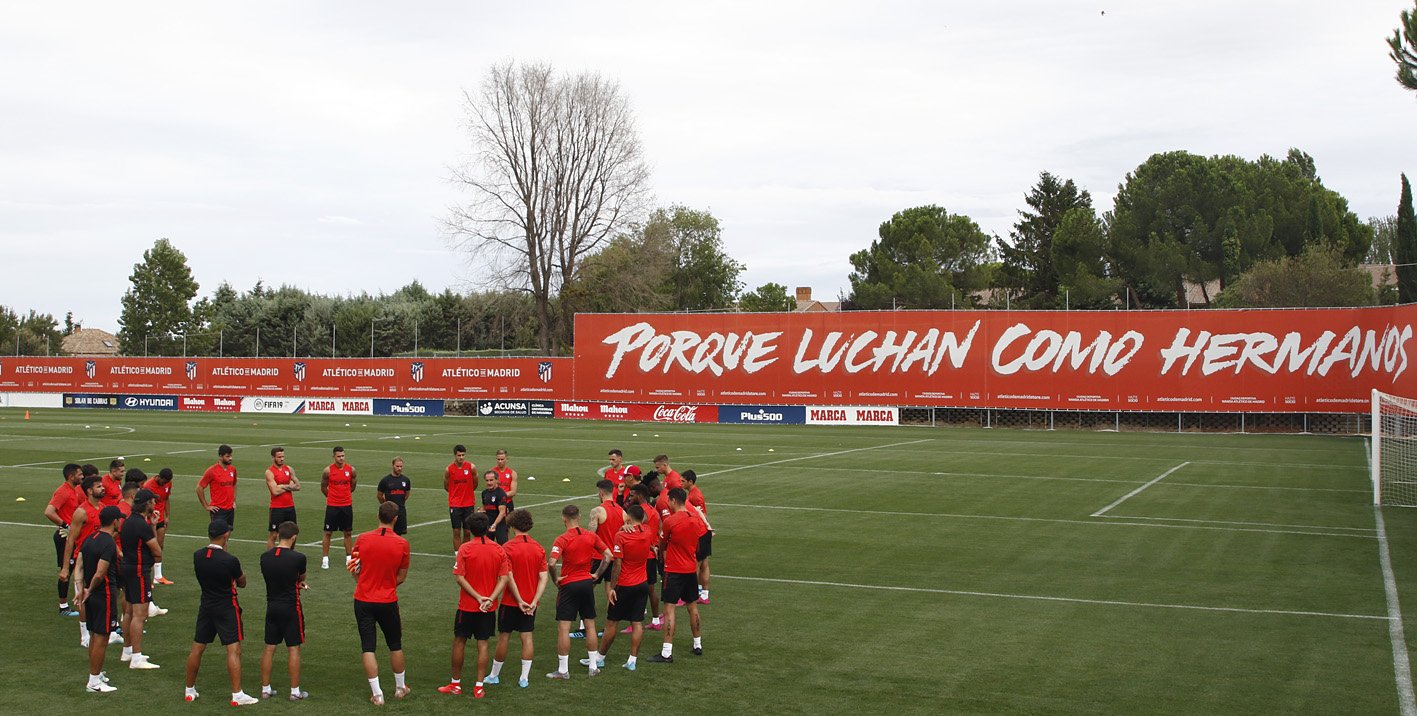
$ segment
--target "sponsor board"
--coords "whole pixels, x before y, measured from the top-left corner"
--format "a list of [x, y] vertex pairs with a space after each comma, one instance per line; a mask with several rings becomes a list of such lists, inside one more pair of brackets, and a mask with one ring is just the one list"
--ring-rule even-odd
[[306, 398], [304, 411], [308, 414], [359, 415], [373, 415], [373, 399], [340, 399]]
[[899, 411], [897, 407], [877, 406], [807, 406], [806, 411], [806, 423], [813, 425], [899, 425]]
[[217, 412], [241, 412], [242, 399], [238, 397], [220, 396], [179, 396], [178, 409], [184, 411]]
[[802, 424], [806, 422], [806, 409], [802, 406], [723, 405], [718, 407], [718, 422], [736, 424]]
[[579, 402], [682, 402], [820, 405], [901, 405], [1051, 409], [1273, 412], [1360, 412], [1371, 388], [1404, 395], [1417, 394], [1417, 370], [1407, 349], [1417, 347], [1417, 305], [1332, 309], [1157, 311], [927, 311], [739, 314], [578, 314], [575, 320], [574, 399]]
[[608, 403], [571, 401], [556, 403], [555, 418], [649, 422], [684, 423], [709, 423], [718, 422], [719, 413], [718, 406], [702, 405], [682, 405], [643, 403]]
[[27, 408], [64, 408], [64, 395], [54, 393], [6, 393], [0, 392], [0, 407]]
[[240, 412], [247, 413], [276, 413], [291, 414], [304, 412], [305, 400], [298, 398], [289, 398], [258, 396], [256, 397], [242, 397], [240, 407]]
[[121, 397], [119, 407], [128, 410], [154, 410], [173, 411], [178, 410], [178, 400], [176, 396], [145, 395], [127, 395]]
[[416, 417], [440, 417], [444, 415], [444, 405], [442, 400], [427, 400], [419, 399], [413, 400], [373, 399], [373, 415], [411, 416]]
[[113, 409], [119, 408], [120, 396], [111, 394], [64, 394], [63, 401], [63, 408], [90, 408]]
[[555, 417], [555, 405], [553, 401], [535, 400], [481, 400], [477, 402], [476, 415], [486, 417]]

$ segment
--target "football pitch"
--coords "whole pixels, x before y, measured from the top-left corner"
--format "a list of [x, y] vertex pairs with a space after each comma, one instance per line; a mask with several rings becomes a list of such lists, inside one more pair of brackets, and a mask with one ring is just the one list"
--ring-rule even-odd
[[[337, 443], [357, 470], [356, 532], [374, 527], [374, 486], [399, 454], [414, 485], [409, 502], [413, 564], [400, 594], [411, 697], [384, 707], [391, 711], [442, 713], [499, 707], [549, 714], [648, 709], [678, 713], [1397, 713], [1410, 680], [1401, 619], [1417, 623], [1417, 509], [1386, 509], [1381, 531], [1371, 501], [1363, 438], [1325, 436], [1046, 432], [971, 429], [689, 425], [530, 420], [164, 414], [131, 412], [6, 410], [0, 412], [0, 531], [7, 546], [0, 593], [0, 713], [55, 713], [110, 704], [127, 712], [230, 708], [220, 646], [207, 650], [196, 705], [182, 702], [182, 665], [191, 643], [198, 593], [190, 555], [207, 542], [194, 485], [222, 442], [233, 445], [241, 481], [232, 551], [246, 567], [244, 689], [257, 694], [264, 599], [257, 558], [264, 549], [267, 495], [260, 477], [277, 443], [308, 488], [295, 496], [310, 564], [302, 686], [312, 694], [308, 703], [271, 702], [252, 707], [325, 713], [369, 708], [351, 606], [353, 587], [336, 534], [332, 570], [319, 571], [320, 473]], [[517, 689], [515, 646], [502, 680], [479, 702], [434, 691], [447, 681], [455, 589], [442, 472], [457, 442], [481, 469], [504, 447], [521, 477], [518, 505], [531, 508], [543, 546], [562, 531], [558, 512], [568, 502], [591, 508], [597, 471], [611, 447], [648, 471], [653, 455], [668, 452], [676, 470], [697, 470], [715, 528], [712, 598], [704, 613], [704, 656], [690, 655], [687, 619], [681, 623], [672, 665], [645, 662], [661, 645], [661, 632], [647, 632], [637, 673], [622, 670], [629, 637], [617, 639], [602, 676], [585, 676], [583, 644], [573, 641], [571, 681], [545, 679], [556, 666], [552, 593], [542, 602], [530, 689]], [[176, 585], [159, 587], [154, 599], [171, 613], [149, 621], [144, 650], [162, 669], [130, 672], [111, 646], [108, 667], [117, 694], [88, 694], [76, 619], [56, 616], [52, 529], [41, 515], [67, 461], [105, 465], [115, 455], [153, 475], [163, 466], [176, 471], [165, 570]], [[277, 651], [274, 686], [286, 693], [284, 647]], [[384, 689], [393, 692], [382, 640], [379, 652]], [[1384, 544], [1394, 568], [1384, 573]], [[471, 648], [464, 679], [474, 676]]]

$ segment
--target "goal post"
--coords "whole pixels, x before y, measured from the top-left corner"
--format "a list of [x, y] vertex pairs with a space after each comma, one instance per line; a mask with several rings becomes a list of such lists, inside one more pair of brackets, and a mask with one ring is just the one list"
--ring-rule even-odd
[[1388, 394], [1375, 389], [1372, 392], [1371, 440], [1369, 465], [1375, 505], [1402, 507], [1417, 507], [1417, 400]]

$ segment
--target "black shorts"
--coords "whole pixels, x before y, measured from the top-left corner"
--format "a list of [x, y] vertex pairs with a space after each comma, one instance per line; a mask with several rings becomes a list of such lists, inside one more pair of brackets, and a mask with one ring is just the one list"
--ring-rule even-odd
[[646, 560], [646, 583], [653, 586], [657, 585], [662, 574], [660, 570], [660, 563], [658, 559], [651, 559]]
[[[489, 536], [493, 538], [498, 544], [504, 544], [507, 540], [509, 536], [508, 531], [508, 525], [504, 517], [503, 522], [499, 523], [496, 529], [489, 532]], [[496, 519], [496, 512], [489, 513], [483, 512], [489, 517], [489, 526], [491, 521]]]
[[294, 605], [268, 602], [265, 620], [265, 645], [278, 645], [283, 642], [288, 647], [300, 646], [304, 640], [304, 623], [303, 612], [298, 601]]
[[591, 579], [585, 579], [563, 585], [558, 589], [556, 608], [556, 620], [561, 621], [574, 621], [578, 619], [593, 619], [597, 616], [596, 612], [594, 590], [595, 582]]
[[141, 570], [136, 569], [136, 567], [127, 569], [120, 568], [120, 576], [122, 580], [125, 599], [130, 604], [144, 604], [152, 601], [152, 568], [149, 566]]
[[398, 502], [399, 506], [399, 513], [394, 525], [394, 530], [395, 534], [402, 535], [406, 534], [408, 529], [406, 505]]
[[497, 614], [493, 612], [470, 612], [459, 609], [455, 613], [453, 629], [455, 637], [472, 638], [478, 641], [485, 641], [489, 639], [495, 634], [495, 630]]
[[235, 508], [230, 509], [219, 509], [215, 512], [211, 512], [210, 516], [212, 520], [221, 519], [225, 521], [228, 525], [234, 529]]
[[[613, 575], [613, 563], [602, 573], [600, 577], [595, 579], [595, 584], [599, 585], [609, 580]], [[590, 569], [592, 576], [601, 568], [602, 560], [598, 559], [594, 559], [591, 564]]]
[[167, 528], [168, 524], [167, 520], [161, 520], [154, 524], [154, 530], [163, 530]]
[[647, 582], [637, 585], [619, 585], [615, 587], [616, 597], [616, 602], [607, 607], [607, 621], [616, 621], [643, 622], [645, 615], [646, 607], [651, 587]]
[[449, 507], [450, 521], [453, 529], [458, 530], [466, 529], [465, 524], [466, 519], [479, 510], [474, 506], [469, 506], [465, 507]]
[[696, 558], [698, 561], [702, 561], [710, 557], [712, 553], [712, 532], [706, 532], [699, 538], [697, 547]]
[[535, 615], [524, 614], [518, 606], [510, 606], [503, 604], [498, 611], [498, 631], [502, 633], [521, 632], [534, 632]]
[[353, 531], [353, 506], [333, 506], [327, 505], [325, 508], [324, 531], [328, 533], [338, 531], [349, 532]]
[[354, 600], [354, 609], [356, 622], [363, 652], [374, 652], [376, 648], [376, 626], [383, 633], [386, 645], [390, 651], [401, 651], [402, 628], [398, 602], [377, 603]]
[[60, 530], [56, 529], [53, 536], [56, 553], [56, 567], [61, 569], [65, 566], [64, 559], [64, 549], [67, 538], [60, 535]]
[[689, 605], [697, 602], [699, 592], [696, 572], [688, 573], [666, 573], [660, 600], [667, 605], [682, 601]]
[[118, 607], [118, 592], [114, 585], [106, 584], [87, 596], [84, 602], [86, 627], [91, 634], [102, 635], [109, 635], [113, 630], [113, 625], [119, 614]]
[[296, 514], [296, 509], [293, 507], [288, 507], [276, 508], [269, 508], [269, 532], [276, 532], [280, 524], [287, 521], [294, 522], [298, 522]]
[[241, 642], [244, 637], [240, 606], [214, 606], [200, 605], [197, 615], [194, 642], [204, 644], [211, 644], [218, 636], [223, 646]]

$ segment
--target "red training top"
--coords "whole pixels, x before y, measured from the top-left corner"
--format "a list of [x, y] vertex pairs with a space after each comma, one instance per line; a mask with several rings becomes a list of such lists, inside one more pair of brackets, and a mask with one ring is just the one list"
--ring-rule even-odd
[[82, 543], [100, 527], [99, 514], [103, 505], [95, 507], [85, 500], [77, 507], [75, 512], [82, 512], [85, 516], [85, 521], [75, 538], [74, 557], [77, 558]]
[[155, 512], [154, 515], [155, 520], [162, 521], [167, 519], [168, 509], [173, 483], [169, 482], [166, 486], [161, 485], [157, 477], [152, 477], [142, 487], [152, 492], [156, 498], [153, 503]]
[[108, 506], [115, 506], [121, 501], [122, 493], [122, 482], [118, 479], [112, 477], [111, 473], [103, 473], [101, 482], [104, 487], [104, 494], [100, 501], [101, 505]]
[[692, 485], [688, 490], [686, 502], [687, 504], [699, 507], [706, 514], [707, 511], [705, 498], [701, 490], [696, 485]]
[[592, 578], [590, 567], [592, 560], [603, 556], [603, 552], [609, 548], [599, 536], [580, 527], [574, 527], [556, 538], [550, 554], [551, 558], [560, 558], [563, 563], [562, 576], [559, 584], [563, 585]]
[[354, 470], [348, 463], [341, 465], [332, 464], [328, 467], [329, 475], [327, 497], [327, 505], [339, 507], [352, 506], [352, 489]]
[[75, 487], [65, 480], [54, 492], [48, 504], [55, 507], [58, 516], [64, 525], [68, 525], [72, 520], [73, 513], [80, 503], [82, 496]]
[[504, 491], [510, 493], [512, 486], [513, 469], [509, 468], [498, 468], [494, 467], [490, 470], [497, 475], [498, 481], [498, 486]]
[[668, 500], [668, 490], [666, 489], [660, 492], [655, 502], [654, 508], [661, 518], [667, 518], [671, 513]]
[[408, 569], [410, 561], [410, 546], [406, 540], [394, 533], [391, 528], [382, 527], [359, 535], [355, 541], [354, 552], [361, 563], [354, 594], [354, 600], [375, 603], [391, 603], [397, 601], [397, 571]]
[[[541, 545], [524, 534], [510, 538], [502, 547], [507, 554], [511, 567], [512, 576], [522, 597], [529, 600], [534, 596], [540, 574], [548, 570], [545, 550]], [[516, 607], [518, 604], [509, 586], [503, 593], [502, 605]]]
[[622, 500], [621, 490], [624, 480], [624, 476], [627, 466], [622, 464], [619, 468], [609, 467], [608, 466], [603, 478], [613, 482], [615, 487], [612, 499], [618, 502]]
[[[287, 485], [291, 483], [293, 478], [293, 470], [287, 465], [277, 466], [273, 464], [269, 469], [273, 473], [275, 484], [280, 485]], [[289, 508], [294, 507], [293, 493], [288, 491], [277, 494], [272, 493], [269, 504], [269, 508]]]
[[465, 460], [461, 466], [453, 463], [446, 468], [445, 475], [449, 480], [448, 497], [448, 505], [452, 508], [463, 508], [472, 507], [477, 504], [476, 488], [477, 474], [475, 465]]
[[687, 511], [682, 510], [672, 514], [662, 522], [665, 546], [664, 569], [666, 573], [692, 573], [697, 571], [696, 553], [699, 537], [707, 531], [702, 521]]
[[198, 484], [198, 488], [210, 488], [210, 499], [209, 504], [223, 510], [229, 510], [234, 509], [234, 496], [237, 472], [234, 465], [226, 466], [217, 463], [207, 469]]
[[666, 474], [662, 476], [663, 493], [676, 488], [680, 488], [684, 486], [684, 482], [681, 475], [676, 471], [671, 468]]
[[605, 500], [599, 506], [604, 510], [606, 517], [604, 521], [597, 523], [596, 532], [597, 536], [607, 545], [613, 544], [616, 535], [625, 524], [624, 514], [621, 507], [612, 500]]
[[[474, 538], [462, 544], [458, 550], [453, 568], [453, 575], [462, 575], [479, 595], [490, 597], [495, 589], [498, 579], [511, 571], [511, 564], [506, 553], [498, 543], [484, 536]], [[482, 612], [480, 605], [471, 595], [459, 585], [459, 596], [458, 609], [467, 612]]]
[[650, 505], [642, 505], [646, 518], [643, 524], [650, 533], [656, 536], [656, 541], [660, 535], [661, 518], [658, 512]]
[[647, 582], [646, 562], [652, 555], [652, 546], [658, 539], [641, 524], [629, 531], [617, 533], [612, 551], [613, 556], [622, 561], [620, 574], [616, 586], [636, 586]]

